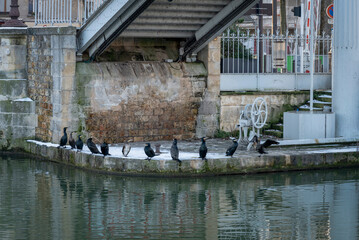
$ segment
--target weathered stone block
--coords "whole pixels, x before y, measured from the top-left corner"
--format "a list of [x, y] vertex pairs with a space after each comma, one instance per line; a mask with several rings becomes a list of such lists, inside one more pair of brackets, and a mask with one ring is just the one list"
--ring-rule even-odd
[[12, 111], [15, 113], [35, 113], [35, 102], [33, 101], [16, 101], [16, 100], [12, 102]]
[[208, 163], [206, 161], [200, 160], [191, 160], [187, 161], [183, 161], [181, 165], [181, 171], [186, 172], [201, 172], [205, 167]]
[[[61, 35], [58, 40], [60, 41], [60, 48], [67, 49], [77, 50], [76, 49], [76, 35]], [[55, 41], [58, 39], [51, 39], [53, 44], [57, 45], [58, 44], [53, 41]]]
[[218, 112], [217, 105], [217, 101], [203, 101], [201, 104], [201, 106], [198, 111], [199, 115], [208, 115], [217, 114]]
[[115, 162], [119, 161], [119, 159], [114, 157], [109, 156], [105, 156], [107, 157], [104, 157], [103, 163], [103, 167], [106, 169], [111, 170], [115, 170], [117, 165], [117, 163]]
[[206, 69], [202, 63], [183, 63], [183, 71], [184, 77], [195, 77], [195, 78], [199, 77], [203, 77], [208, 75], [207, 69]]
[[60, 159], [59, 154], [60, 156], [59, 152], [60, 152], [59, 148], [51, 146], [49, 147], [48, 148], [48, 152], [47, 150], [48, 158], [51, 160], [55, 161], [59, 161], [59, 157]]
[[0, 126], [3, 130], [5, 127], [6, 126], [11, 126], [12, 122], [12, 115], [13, 117], [12, 113], [2, 113], [4, 112], [0, 113]]
[[17, 114], [13, 114], [13, 123], [12, 121], [13, 126], [21, 126], [32, 127], [36, 127], [37, 125], [37, 115], [34, 113], [15, 113]]
[[47, 149], [48, 151], [48, 147], [45, 145], [40, 145], [40, 150], [37, 154], [43, 157], [47, 157], [48, 156]]
[[74, 165], [76, 164], [76, 160], [75, 162], [76, 156], [76, 150], [70, 149], [68, 151], [69, 155], [68, 153], [68, 160], [69, 164]]
[[2, 100], [4, 101], [0, 101], [0, 112], [4, 113], [8, 113], [12, 112], [13, 107], [12, 105], [12, 101], [6, 100]]
[[30, 146], [30, 153], [35, 154], [36, 154], [36, 143], [32, 143], [31, 141], [29, 148]]

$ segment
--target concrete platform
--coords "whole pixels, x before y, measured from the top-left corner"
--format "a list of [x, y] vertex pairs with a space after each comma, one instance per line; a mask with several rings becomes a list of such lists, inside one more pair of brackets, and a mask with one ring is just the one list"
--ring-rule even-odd
[[288, 144], [284, 141], [277, 147], [271, 147], [267, 149], [268, 153], [261, 155], [254, 150], [247, 151], [245, 145], [240, 145], [233, 157], [225, 157], [225, 150], [231, 145], [231, 140], [213, 139], [207, 139], [208, 152], [207, 157], [208, 161], [200, 160], [199, 153], [200, 141], [179, 141], [178, 145], [180, 152], [181, 165], [171, 159], [169, 151], [172, 143], [168, 141], [151, 142], [154, 149], [156, 144], [161, 144], [161, 154], [154, 157], [151, 161], [145, 160], [146, 156], [143, 150], [145, 143], [139, 142], [132, 144], [132, 149], [128, 157], [123, 157], [121, 152], [122, 144], [118, 144], [110, 145], [110, 150], [111, 156], [104, 156], [100, 154], [91, 154], [88, 150], [86, 146], [82, 153], [68, 148], [58, 148], [58, 144], [44, 143], [30, 140], [27, 142], [26, 151], [37, 156], [53, 161], [88, 169], [124, 175], [165, 176], [221, 175], [232, 174], [240, 174], [266, 172], [311, 169], [339, 167], [359, 167], [359, 150], [356, 143], [339, 143], [303, 145], [293, 143]]

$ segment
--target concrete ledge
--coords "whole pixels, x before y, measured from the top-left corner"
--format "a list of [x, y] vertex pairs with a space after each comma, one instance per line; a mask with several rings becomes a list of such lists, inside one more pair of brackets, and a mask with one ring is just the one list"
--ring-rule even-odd
[[0, 30], [0, 35], [12, 35], [10, 36], [17, 35], [26, 35], [28, 30], [28, 28], [26, 27], [1, 27]]
[[359, 142], [359, 137], [348, 137], [346, 138], [342, 137], [338, 137], [336, 138], [324, 138], [306, 139], [282, 140], [278, 141], [280, 142], [280, 146], [295, 146], [316, 145], [335, 144], [344, 144], [355, 143]]
[[250, 152], [232, 158], [226, 157], [204, 161], [199, 159], [191, 160], [183, 160], [181, 165], [172, 160], [153, 160], [149, 161], [140, 159], [135, 159], [119, 157], [96, 155], [80, 152], [66, 148], [60, 148], [53, 146], [42, 145], [27, 141], [25, 148], [26, 152], [45, 158], [51, 161], [63, 163], [69, 165], [92, 170], [102, 171], [113, 174], [130, 175], [170, 176], [217, 175], [240, 174], [282, 171], [311, 169], [341, 167], [359, 166], [359, 153], [355, 147], [345, 148], [341, 150], [326, 149], [311, 149], [299, 152], [288, 153], [288, 151], [283, 151], [279, 153], [263, 155], [259, 156], [257, 152]]
[[48, 27], [44, 28], [42, 27], [38, 27], [28, 28], [28, 34], [31, 35], [76, 35], [76, 27], [70, 26], [66, 26], [68, 27]]

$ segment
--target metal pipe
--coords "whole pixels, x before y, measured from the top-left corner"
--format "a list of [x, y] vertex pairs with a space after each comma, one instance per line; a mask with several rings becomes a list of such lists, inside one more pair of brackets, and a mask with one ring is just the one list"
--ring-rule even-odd
[[260, 49], [259, 50], [260, 46], [259, 48], [260, 44], [260, 30], [258, 27], [257, 32], [257, 80], [256, 85], [257, 85], [256, 87], [258, 91], [259, 89], [259, 75], [260, 69], [259, 71], [260, 65], [260, 53], [259, 55]]
[[314, 18], [314, 7], [312, 6], [310, 6], [310, 15], [311, 13], [310, 20], [311, 35], [310, 38], [310, 77], [311, 81], [310, 84], [310, 112], [313, 113], [313, 104], [314, 86]]
[[70, 7], [70, 11], [69, 24], [71, 27], [72, 23], [72, 0], [70, 0], [70, 5], [69, 9]]
[[221, 40], [222, 42], [222, 72], [224, 72], [224, 68], [225, 64], [224, 60], [225, 58], [224, 51], [224, 47], [225, 43], [224, 45], [225, 39], [225, 33], [223, 33], [222, 36]]
[[38, 19], [37, 21], [38, 15], [38, 9], [37, 4], [38, 6], [38, 0], [34, 0], [34, 4], [35, 16], [35, 22], [34, 20], [35, 27], [38, 23]]
[[241, 39], [242, 49], [242, 73], [244, 73], [244, 68], [245, 58], [244, 43], [243, 45], [244, 41], [243, 38], [239, 38]]
[[240, 40], [239, 35], [239, 28], [237, 28], [237, 38], [236, 36], [237, 42], [237, 72], [235, 73], [239, 73], [239, 67], [240, 55], [239, 50], [240, 46], [239, 41]]
[[229, 28], [227, 31], [227, 73], [229, 73]]
[[[247, 62], [247, 72], [250, 73], [250, 64], [249, 66], [250, 56], [251, 51], [249, 48], [248, 52], [249, 51], [247, 55], [247, 59], [248, 57]], [[249, 34], [249, 30], [247, 30], [248, 41], [252, 40], [251, 39], [250, 35]]]
[[51, 0], [51, 24], [53, 27], [54, 21], [54, 0]]
[[232, 50], [233, 48], [232, 53], [232, 73], [234, 73], [234, 34], [233, 32], [232, 39]]

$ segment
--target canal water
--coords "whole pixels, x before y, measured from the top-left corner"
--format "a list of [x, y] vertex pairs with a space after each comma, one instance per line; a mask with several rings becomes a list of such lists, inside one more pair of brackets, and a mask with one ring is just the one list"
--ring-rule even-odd
[[359, 169], [340, 169], [233, 176], [197, 178], [158, 178], [126, 177], [99, 174], [49, 162], [31, 159], [24, 155], [0, 155], [0, 239], [359, 239]]

